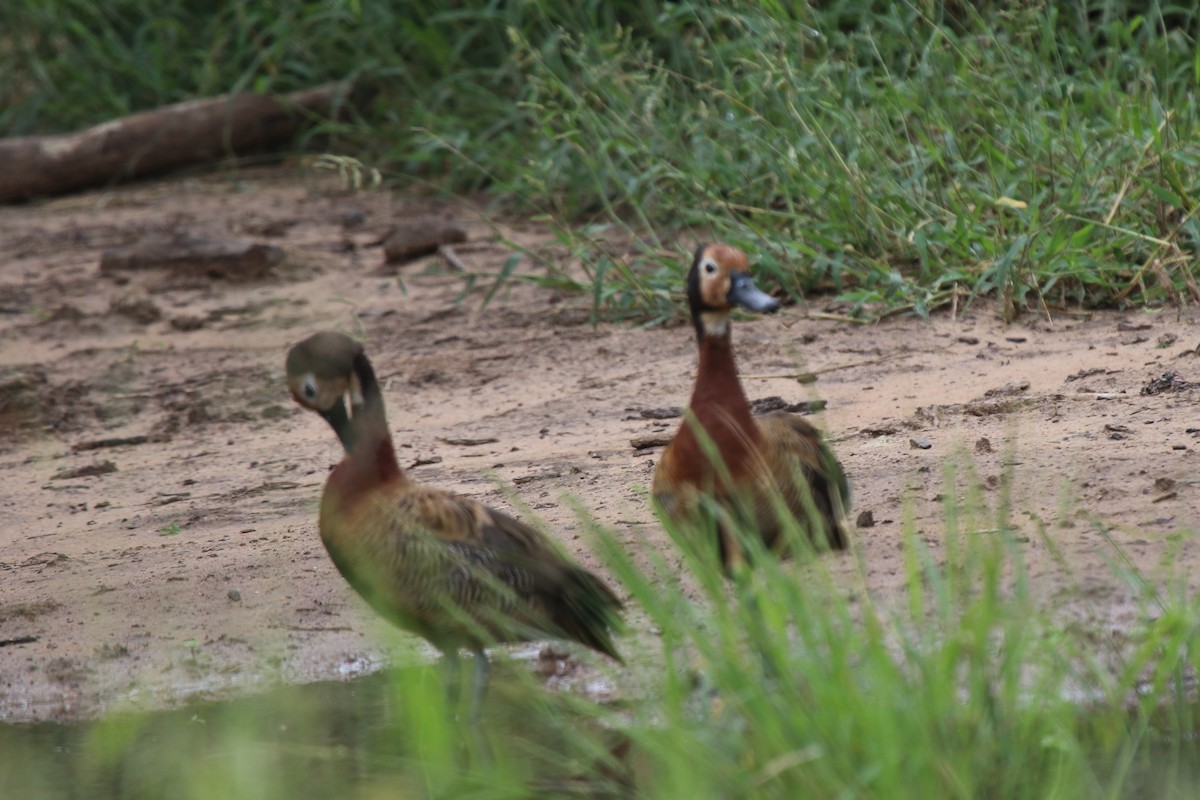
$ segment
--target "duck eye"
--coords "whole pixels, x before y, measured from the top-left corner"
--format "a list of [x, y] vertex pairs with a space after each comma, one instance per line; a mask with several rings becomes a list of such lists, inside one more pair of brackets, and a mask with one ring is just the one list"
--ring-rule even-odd
[[301, 388], [301, 391], [304, 397], [309, 400], [314, 400], [317, 395], [317, 388], [315, 380], [311, 377], [309, 377], [304, 382]]
[[717, 271], [717, 266], [714, 262], [710, 260], [706, 260], [702, 265], [705, 273], [709, 275], [714, 275]]

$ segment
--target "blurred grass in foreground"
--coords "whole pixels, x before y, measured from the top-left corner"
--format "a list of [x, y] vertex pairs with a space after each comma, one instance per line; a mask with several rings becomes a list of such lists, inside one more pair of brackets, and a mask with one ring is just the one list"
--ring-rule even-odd
[[287, 90], [356, 75], [367, 96], [361, 117], [323, 129], [330, 150], [362, 157], [398, 182], [428, 181], [453, 192], [485, 189], [507, 209], [552, 221], [585, 264], [587, 281], [557, 276], [562, 285], [592, 294], [599, 314], [655, 320], [672, 313], [687, 252], [697, 236], [724, 238], [762, 256], [763, 265], [791, 295], [831, 289], [856, 313], [917, 312], [987, 296], [1010, 318], [1023, 310], [1200, 300], [1192, 268], [1200, 241], [1200, 116], [1197, 112], [1200, 10], [1187, 4], [1115, 2], [1022, 3], [840, 0], [813, 8], [789, 3], [465, 2], [328, 0], [310, 3], [113, 0], [10, 0], [0, 5], [0, 133], [65, 130], [159, 104], [235, 90]]
[[[1092, 532], [1112, 544], [1113, 582], [1134, 590], [1143, 611], [1124, 652], [1035, 599], [1024, 559], [1029, 538], [1054, 551], [1054, 530], [1012, 523], [1011, 473], [994, 492], [984, 492], [968, 461], [945, 470], [944, 546], [937, 555], [909, 519], [901, 534], [905, 581], [896, 594], [868, 593], [851, 554], [783, 564], [764, 558], [748, 584], [731, 587], [713, 564], [686, 545], [666, 553], [637, 546], [637, 533], [592, 529], [610, 567], [631, 594], [631, 614], [643, 627], [620, 645], [632, 666], [615, 677], [620, 702], [605, 705], [543, 688], [539, 677], [520, 665], [501, 662], [480, 733], [448, 720], [437, 666], [397, 670], [349, 683], [287, 688], [245, 700], [144, 716], [115, 716], [82, 726], [0, 726], [0, 767], [7, 796], [27, 798], [173, 797], [177, 798], [629, 796], [707, 798], [790, 797], [966, 798], [1193, 797], [1200, 786], [1200, 710], [1193, 692], [1200, 641], [1200, 605], [1181, 580], [1163, 585], [1133, 571], [1098, 520]], [[1068, 565], [1057, 586], [1074, 580]]]

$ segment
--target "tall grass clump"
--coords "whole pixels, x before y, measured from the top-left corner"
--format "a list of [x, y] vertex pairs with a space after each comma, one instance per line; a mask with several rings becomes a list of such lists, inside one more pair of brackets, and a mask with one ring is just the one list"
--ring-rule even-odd
[[[1127, 655], [1096, 651], [1103, 638], [1080, 633], [1029, 579], [1025, 557], [1029, 538], [1046, 540], [1053, 532], [1018, 530], [1010, 515], [1008, 476], [990, 509], [971, 470], [950, 466], [946, 475], [944, 546], [936, 554], [909, 520], [895, 543], [903, 550], [903, 582], [895, 593], [865, 587], [864, 572], [837, 568], [826, 555], [794, 566], [759, 557], [753, 576], [730, 584], [685, 530], [673, 530], [686, 568], [682, 582], [672, 559], [653, 559], [649, 570], [614, 535], [604, 538], [616, 571], [661, 634], [663, 669], [655, 678], [655, 702], [642, 705], [628, 730], [646, 759], [641, 790], [651, 797], [921, 797], [1000, 798], [1190, 796], [1200, 785], [1191, 737], [1198, 721], [1192, 691], [1197, 661], [1200, 602], [1183, 592], [1167, 602], [1139, 575], [1147, 622], [1132, 636], [1140, 644]], [[1115, 673], [1103, 663], [1114, 657], [1124, 665]]]
[[64, 129], [187, 97], [237, 90], [284, 90], [354, 76], [363, 90], [359, 118], [325, 128], [333, 148], [387, 167], [392, 179], [433, 181], [451, 191], [486, 188], [516, 212], [544, 214], [572, 232], [581, 223], [603, 225], [640, 244], [643, 257], [616, 257], [588, 236], [573, 240], [605, 313], [662, 316], [679, 276], [678, 256], [696, 236], [719, 236], [756, 251], [789, 293], [831, 289], [858, 311], [909, 310], [924, 314], [951, 301], [987, 295], [1008, 318], [1024, 310], [1200, 299], [1192, 269], [1200, 233], [1195, 217], [1200, 190], [1197, 104], [1199, 10], [1186, 4], [1078, 1], [1065, 3], [830, 2], [815, 8], [787, 3], [533, 3], [328, 0], [306, 4], [259, 2], [221, 4], [12, 0], [0, 6], [0, 130], [16, 133]]

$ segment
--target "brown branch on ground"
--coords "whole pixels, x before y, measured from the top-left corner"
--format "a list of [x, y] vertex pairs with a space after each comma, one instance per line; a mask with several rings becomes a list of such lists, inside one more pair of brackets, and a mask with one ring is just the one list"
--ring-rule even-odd
[[277, 246], [248, 240], [200, 235], [184, 229], [171, 234], [151, 234], [130, 245], [103, 251], [99, 269], [105, 273], [154, 269], [167, 269], [173, 272], [233, 280], [256, 280], [265, 277], [272, 267], [283, 260], [284, 251]]
[[66, 134], [18, 137], [0, 140], [0, 202], [11, 202], [64, 193], [92, 186], [115, 184], [126, 180], [275, 147], [291, 139], [310, 122], [336, 116], [344, 106], [352, 84], [333, 83], [284, 95], [243, 94], [189, 101], [117, 119], [84, 130]]
[[382, 237], [381, 242], [383, 246], [387, 264], [402, 264], [420, 257], [438, 252], [440, 246], [465, 242], [467, 238], [467, 232], [462, 226], [455, 222], [431, 216], [421, 216], [399, 222]]

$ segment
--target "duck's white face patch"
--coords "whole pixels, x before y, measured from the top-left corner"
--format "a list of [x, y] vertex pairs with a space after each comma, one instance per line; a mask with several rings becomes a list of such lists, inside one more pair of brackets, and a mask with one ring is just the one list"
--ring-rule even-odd
[[360, 408], [364, 403], [364, 399], [360, 383], [357, 374], [353, 374], [349, 386], [349, 392], [352, 409], [356, 409]]
[[706, 255], [699, 265], [700, 283], [700, 293], [704, 306], [710, 309], [725, 309], [729, 307], [726, 298], [730, 288], [729, 270], [725, 268], [710, 256]]
[[729, 330], [729, 313], [724, 311], [720, 312], [705, 311], [700, 314], [701, 321], [705, 336], [724, 336], [728, 334]]
[[318, 394], [318, 387], [315, 375], [312, 373], [306, 373], [298, 383], [299, 387], [299, 393], [307, 402], [311, 403], [315, 401]]
[[288, 381], [289, 388], [294, 398], [303, 406], [320, 411], [330, 408], [335, 402], [339, 402], [344, 390], [345, 383], [341, 381], [322, 381], [312, 371], [289, 376]]

